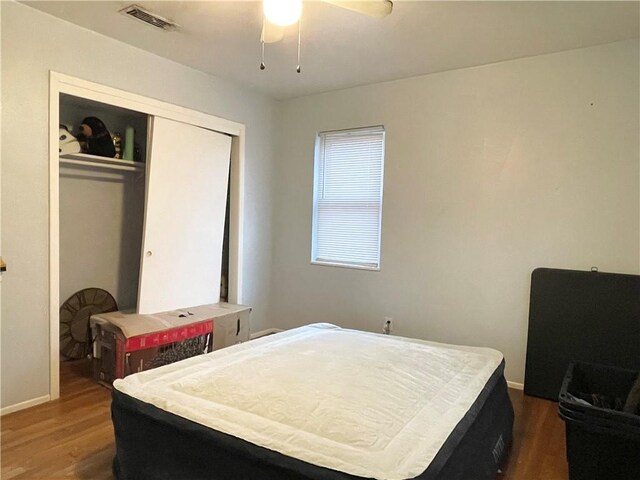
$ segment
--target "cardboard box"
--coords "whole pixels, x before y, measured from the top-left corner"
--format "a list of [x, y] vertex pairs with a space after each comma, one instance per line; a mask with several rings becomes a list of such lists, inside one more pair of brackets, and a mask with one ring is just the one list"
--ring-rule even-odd
[[207, 305], [150, 315], [141, 315], [124, 312], [115, 312], [93, 315], [90, 320], [92, 335], [94, 339], [93, 350], [94, 378], [99, 382], [109, 386], [115, 379], [205, 353], [249, 339], [249, 318], [251, 309], [245, 305], [221, 304]]

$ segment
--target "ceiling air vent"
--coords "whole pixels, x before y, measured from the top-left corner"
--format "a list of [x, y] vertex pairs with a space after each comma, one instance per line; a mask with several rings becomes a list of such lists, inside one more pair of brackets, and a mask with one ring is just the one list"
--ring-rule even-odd
[[138, 20], [158, 29], [169, 31], [178, 30], [179, 25], [169, 20], [151, 12], [137, 5], [133, 4], [118, 11], [137, 20]]

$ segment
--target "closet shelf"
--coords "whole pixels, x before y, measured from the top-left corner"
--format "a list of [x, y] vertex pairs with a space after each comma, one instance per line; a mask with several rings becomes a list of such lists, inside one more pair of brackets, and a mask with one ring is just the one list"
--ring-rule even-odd
[[145, 172], [145, 164], [141, 162], [104, 157], [94, 155], [79, 153], [67, 154], [60, 155], [60, 164], [85, 166], [117, 170]]

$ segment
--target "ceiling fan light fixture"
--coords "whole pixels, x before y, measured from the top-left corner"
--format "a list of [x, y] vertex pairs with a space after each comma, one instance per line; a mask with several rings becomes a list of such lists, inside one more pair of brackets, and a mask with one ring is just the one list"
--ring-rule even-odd
[[302, 0], [263, 0], [263, 9], [264, 15], [269, 22], [279, 26], [288, 26], [294, 24], [300, 19], [302, 10]]

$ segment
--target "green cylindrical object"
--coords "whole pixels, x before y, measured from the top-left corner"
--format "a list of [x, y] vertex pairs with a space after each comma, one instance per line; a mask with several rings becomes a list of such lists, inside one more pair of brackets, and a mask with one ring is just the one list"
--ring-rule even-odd
[[125, 132], [125, 142], [123, 156], [123, 160], [133, 160], [134, 144], [134, 138], [135, 132], [133, 127], [127, 126]]

